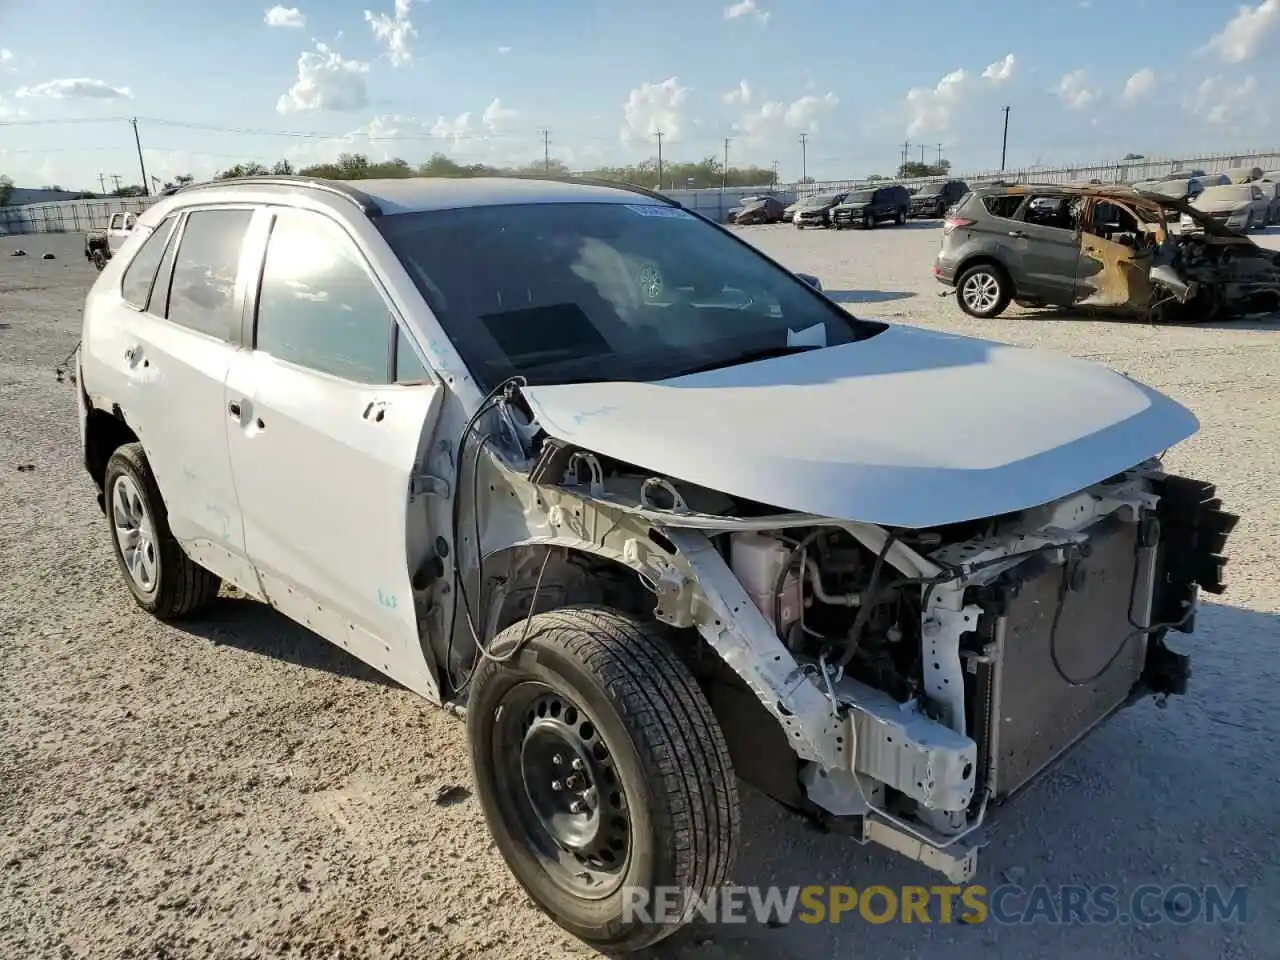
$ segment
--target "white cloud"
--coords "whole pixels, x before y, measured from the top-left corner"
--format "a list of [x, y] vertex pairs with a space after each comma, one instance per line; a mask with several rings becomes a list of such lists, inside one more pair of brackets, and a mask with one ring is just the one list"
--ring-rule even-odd
[[1014, 53], [1009, 53], [1003, 58], [990, 64], [984, 69], [982, 77], [997, 85], [1001, 84], [1011, 79], [1015, 72], [1017, 61]]
[[6, 48], [0, 47], [0, 72], [8, 73], [16, 70], [15, 62], [15, 56], [12, 51]]
[[823, 113], [837, 106], [839, 101], [835, 94], [829, 91], [821, 97], [810, 95], [803, 96], [789, 105], [784, 116], [784, 121], [788, 126], [798, 129], [811, 129], [816, 131], [818, 127], [818, 117]]
[[741, 0], [725, 7], [723, 13], [724, 19], [729, 20], [738, 19], [752, 14], [759, 22], [763, 24], [768, 22], [771, 16], [771, 12], [760, 9], [754, 0]]
[[497, 47], [497, 52], [503, 55], [507, 54], [511, 52], [513, 48], [509, 46], [504, 45]]
[[1088, 82], [1087, 70], [1082, 68], [1067, 73], [1061, 79], [1055, 91], [1067, 107], [1074, 110], [1082, 109], [1097, 100], [1097, 92], [1089, 87]]
[[1139, 69], [1126, 80], [1122, 96], [1125, 101], [1134, 102], [1144, 98], [1154, 90], [1156, 83], [1156, 74], [1150, 67]]
[[913, 88], [907, 94], [906, 101], [910, 118], [907, 129], [909, 135], [932, 132], [942, 132], [950, 127], [954, 110], [959, 105], [970, 82], [969, 74], [963, 69], [958, 69], [944, 76], [933, 89]]
[[1280, 0], [1262, 0], [1255, 6], [1241, 5], [1220, 32], [1211, 37], [1204, 49], [1215, 52], [1227, 63], [1241, 63], [1252, 58], [1280, 27]]
[[264, 22], [270, 27], [299, 28], [305, 26], [305, 17], [297, 7], [287, 8], [281, 5], [276, 5], [264, 11]]
[[410, 39], [418, 35], [410, 19], [410, 9], [412, 0], [394, 0], [394, 15], [375, 14], [368, 10], [364, 10], [364, 19], [370, 24], [376, 39], [386, 47], [388, 57], [393, 65], [399, 66], [409, 63], [412, 59], [412, 53], [409, 48]]
[[493, 133], [503, 132], [519, 115], [517, 110], [503, 107], [500, 98], [494, 98], [482, 114], [482, 123], [487, 130]]
[[1252, 107], [1265, 113], [1266, 105], [1258, 102], [1258, 86], [1254, 76], [1248, 76], [1241, 83], [1233, 84], [1220, 76], [1206, 78], [1198, 87], [1189, 108], [1202, 119], [1214, 125], [1237, 121]]
[[758, 142], [777, 135], [783, 128], [816, 132], [819, 126], [819, 117], [839, 104], [839, 100], [834, 93], [829, 92], [821, 97], [814, 95], [805, 95], [790, 103], [779, 101], [767, 101], [748, 113], [734, 126], [750, 139]]
[[131, 99], [132, 95], [128, 87], [115, 87], [100, 80], [84, 78], [67, 78], [47, 81], [33, 86], [19, 88], [16, 92], [16, 97], [46, 97], [54, 99], [101, 99], [106, 100]]
[[625, 123], [621, 135], [624, 142], [652, 142], [660, 129], [669, 142], [678, 141], [683, 125], [682, 113], [689, 89], [681, 86], [676, 77], [672, 76], [660, 83], [656, 84], [646, 82], [631, 90], [623, 107]]
[[322, 110], [351, 112], [363, 109], [368, 103], [366, 80], [369, 64], [345, 59], [340, 54], [323, 43], [317, 42], [315, 51], [307, 51], [300, 54], [297, 63], [298, 78], [292, 87], [277, 100], [277, 111], [281, 114]]
[[746, 105], [751, 102], [751, 89], [747, 81], [743, 79], [736, 88], [722, 95], [722, 99], [726, 104], [735, 105], [735, 104]]

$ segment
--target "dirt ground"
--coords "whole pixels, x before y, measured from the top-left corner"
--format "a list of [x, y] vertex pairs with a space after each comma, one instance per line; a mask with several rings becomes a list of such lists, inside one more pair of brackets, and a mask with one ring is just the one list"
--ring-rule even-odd
[[[73, 388], [55, 379], [54, 368], [76, 345], [83, 299], [94, 277], [74, 235], [0, 238], [0, 919], [0, 958], [557, 958], [595, 955], [529, 906], [491, 844], [470, 786], [462, 725], [262, 606], [224, 597], [213, 614], [182, 628], [160, 625], [135, 608], [110, 557], [107, 530], [80, 464]], [[1197, 634], [1177, 641], [1195, 652], [1193, 688], [1162, 711], [1147, 701], [1118, 716], [995, 819], [978, 880], [984, 884], [1248, 885], [1249, 917], [1241, 925], [1061, 926], [867, 925], [697, 926], [654, 954], [691, 960], [854, 957], [1039, 960], [1157, 958], [1244, 960], [1280, 956], [1280, 715], [1275, 706], [1280, 627], [1280, 319], [1169, 329], [1088, 317], [1013, 312], [992, 322], [967, 320], [930, 277], [938, 226], [923, 223], [864, 234], [753, 227], [747, 235], [790, 267], [816, 274], [855, 313], [1047, 348], [1099, 360], [1173, 395], [1201, 417], [1202, 433], [1169, 454], [1170, 468], [1215, 481], [1228, 507], [1244, 517], [1230, 545], [1229, 592], [1204, 610]], [[816, 833], [746, 789], [742, 845], [734, 880], [741, 884], [934, 884], [934, 874], [881, 851]]]

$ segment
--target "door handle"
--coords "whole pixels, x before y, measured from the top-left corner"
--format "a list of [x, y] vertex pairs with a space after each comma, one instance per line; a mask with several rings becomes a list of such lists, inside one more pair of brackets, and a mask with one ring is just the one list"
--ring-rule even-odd
[[228, 403], [228, 414], [234, 419], [238, 421], [242, 418], [242, 409], [240, 401], [232, 401]]
[[131, 364], [135, 363], [141, 355], [141, 344], [132, 344], [124, 349], [124, 359]]

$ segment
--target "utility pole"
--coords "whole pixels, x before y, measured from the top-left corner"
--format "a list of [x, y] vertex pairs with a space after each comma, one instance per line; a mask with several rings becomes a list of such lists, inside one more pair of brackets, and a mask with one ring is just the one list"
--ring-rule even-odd
[[921, 159], [921, 165], [924, 166], [926, 165], [925, 158], [925, 145], [921, 143], [920, 147]]
[[730, 138], [725, 137], [724, 142], [724, 162], [722, 170], [722, 191], [727, 185], [727, 176], [729, 160], [729, 152]]
[[663, 185], [663, 154], [662, 149], [663, 131], [659, 128], [656, 133], [658, 151], [657, 166], [657, 171], [658, 189], [661, 190]]
[[942, 161], [942, 157], [943, 145], [940, 143], [936, 145], [937, 151], [937, 165], [941, 168]]
[[544, 171], [548, 173], [550, 169], [549, 146], [549, 128], [541, 128], [542, 135], [544, 143]]
[[900, 169], [908, 163], [910, 146], [909, 140], [905, 140], [903, 146], [903, 150], [901, 160]]
[[113, 174], [108, 176], [114, 181], [115, 188], [118, 192], [121, 187], [121, 181], [122, 179], [120, 175]]
[[1000, 168], [1001, 172], [1005, 171], [1006, 167], [1008, 128], [1010, 108], [1007, 104], [1003, 109], [1004, 117], [1004, 126], [1002, 144], [1001, 163]]
[[151, 196], [151, 191], [143, 157], [143, 152], [138, 129], [138, 122], [136, 117], [130, 121], [134, 132], [138, 158], [140, 166], [142, 182], [142, 187], [145, 196]]
[[778, 170], [779, 162], [775, 159], [772, 163], [773, 175], [772, 185], [776, 190], [778, 183]]
[[97, 175], [100, 183], [101, 193], [105, 196], [107, 192], [105, 184], [105, 175], [101, 172]]
[[800, 134], [799, 138], [802, 150], [802, 172], [801, 183], [807, 183], [807, 144], [808, 132]]

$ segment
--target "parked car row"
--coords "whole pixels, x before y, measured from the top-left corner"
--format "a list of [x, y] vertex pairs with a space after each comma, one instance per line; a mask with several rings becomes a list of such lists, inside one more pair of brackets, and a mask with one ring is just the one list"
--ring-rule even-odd
[[969, 186], [963, 180], [948, 180], [927, 184], [914, 190], [898, 184], [819, 194], [803, 198], [785, 206], [776, 196], [766, 194], [747, 196], [727, 212], [726, 222], [739, 225], [764, 224], [791, 222], [799, 229], [818, 227], [841, 229], [856, 227], [870, 229], [885, 221], [901, 224], [912, 218], [943, 218], [948, 209], [969, 192]]

